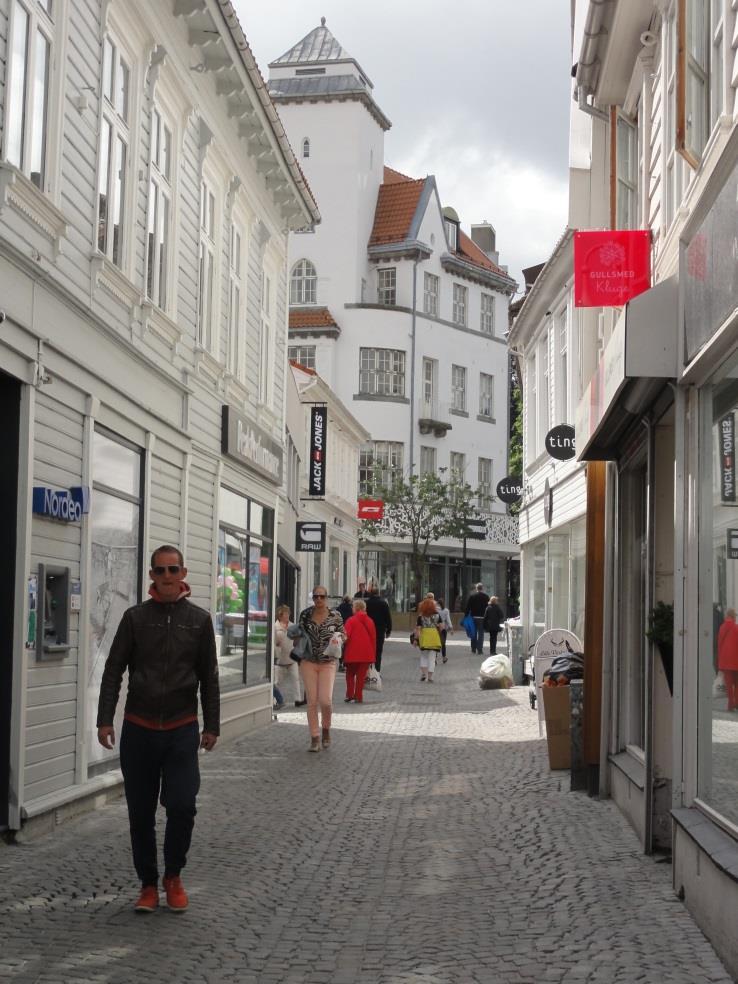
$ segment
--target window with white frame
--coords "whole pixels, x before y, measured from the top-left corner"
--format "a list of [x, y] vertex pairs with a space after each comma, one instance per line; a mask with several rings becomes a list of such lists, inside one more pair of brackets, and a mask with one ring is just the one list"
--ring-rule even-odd
[[616, 125], [616, 147], [617, 173], [616, 196], [616, 229], [636, 229], [638, 224], [638, 155], [637, 126], [623, 115], [618, 114]]
[[466, 411], [466, 392], [467, 372], [466, 367], [456, 365], [452, 365], [452, 377], [451, 381], [452, 399], [452, 409], [459, 411]]
[[424, 275], [424, 313], [438, 317], [439, 286], [440, 280], [438, 276], [426, 272]]
[[556, 332], [557, 358], [558, 364], [556, 373], [555, 386], [557, 410], [557, 423], [569, 422], [569, 395], [568, 372], [568, 339], [567, 310], [565, 306], [559, 313], [556, 319]]
[[400, 350], [369, 348], [360, 348], [359, 393], [371, 395], [405, 396], [405, 373], [406, 353]]
[[702, 155], [709, 135], [710, 123], [710, 10], [710, 0], [683, 0], [676, 16], [684, 15], [683, 35], [684, 43], [677, 70], [682, 79], [682, 85], [677, 85], [677, 148], [691, 166], [696, 167]]
[[710, 67], [710, 131], [714, 128], [724, 110], [724, 91], [723, 91], [725, 72], [724, 64], [725, 36], [724, 0], [711, 0], [710, 32], [711, 40]]
[[459, 228], [456, 222], [446, 219], [444, 221], [444, 225], [449, 247], [452, 252], [458, 251], [458, 236]]
[[57, 14], [50, 0], [11, 0], [8, 45], [6, 52], [6, 88], [4, 150], [5, 159], [19, 169], [41, 190], [45, 190], [49, 125], [49, 98], [54, 30], [52, 15]]
[[98, 212], [97, 247], [114, 265], [123, 266], [126, 246], [125, 235], [128, 207], [128, 184], [127, 179], [130, 151], [130, 100], [131, 66], [129, 60], [115, 39], [108, 33], [103, 40], [102, 94], [103, 105], [100, 135], [98, 177]]
[[172, 130], [158, 108], [154, 107], [151, 120], [151, 152], [147, 230], [147, 256], [146, 289], [147, 297], [163, 310], [168, 308], [168, 291], [169, 253], [171, 245], [172, 197], [172, 157], [173, 149]]
[[198, 292], [198, 343], [207, 350], [214, 354], [214, 323], [216, 244], [216, 200], [214, 192], [207, 180], [203, 180], [201, 186], [201, 205]]
[[484, 334], [494, 335], [494, 310], [495, 298], [493, 294], [481, 293], [481, 300], [480, 329]]
[[239, 379], [243, 379], [245, 374], [245, 283], [243, 263], [243, 248], [244, 238], [242, 226], [234, 219], [231, 223], [229, 271], [229, 324], [228, 367], [230, 372]]
[[391, 487], [394, 481], [402, 478], [403, 471], [404, 446], [401, 442], [381, 441], [375, 441], [366, 445], [360, 450], [359, 461], [359, 488], [362, 495], [372, 493], [377, 487]]
[[492, 468], [493, 464], [492, 459], [480, 457], [478, 460], [478, 505], [479, 509], [485, 511], [490, 509], [492, 504]]
[[467, 319], [468, 293], [468, 287], [454, 282], [453, 287], [453, 296], [452, 319], [453, 322], [460, 325], [467, 325]]
[[377, 275], [378, 279], [378, 303], [386, 305], [396, 305], [396, 267], [379, 268]]
[[288, 359], [306, 368], [312, 369], [316, 368], [316, 345], [302, 345], [300, 346], [288, 346]]
[[317, 291], [317, 276], [316, 269], [313, 263], [306, 259], [300, 259], [292, 268], [290, 284], [290, 305], [316, 305]]
[[421, 446], [420, 451], [420, 473], [421, 477], [427, 475], [434, 475], [437, 473], [436, 460], [436, 448], [429, 446]]
[[490, 374], [480, 373], [479, 398], [479, 415], [487, 419], [494, 419], [494, 376]]
[[683, 181], [684, 162], [677, 152], [676, 145], [677, 121], [677, 52], [678, 48], [676, 4], [673, 4], [665, 23], [665, 51], [664, 68], [667, 88], [665, 138], [665, 176], [663, 194], [663, 207], [666, 229], [670, 226], [675, 216], [681, 200]]
[[537, 368], [535, 351], [528, 360], [526, 368], [526, 378], [528, 398], [526, 410], [526, 456], [530, 462], [537, 457], [537, 421], [538, 417], [537, 396]]
[[549, 333], [546, 331], [539, 346], [538, 359], [538, 366], [540, 375], [538, 395], [538, 411], [539, 415], [538, 426], [538, 451], [542, 452], [544, 448], [543, 444], [545, 436], [550, 428], [550, 394], [549, 371]]
[[422, 393], [423, 405], [422, 412], [423, 416], [435, 416], [436, 410], [435, 404], [436, 392], [437, 371], [438, 361], [424, 356], [422, 364], [422, 381], [423, 389]]
[[464, 453], [451, 451], [450, 454], [450, 477], [451, 481], [460, 483], [465, 481], [466, 467], [466, 457]]
[[271, 376], [272, 342], [271, 322], [272, 306], [272, 290], [271, 279], [266, 273], [262, 272], [262, 293], [259, 360], [259, 385], [258, 400], [263, 404], [269, 404], [271, 397]]

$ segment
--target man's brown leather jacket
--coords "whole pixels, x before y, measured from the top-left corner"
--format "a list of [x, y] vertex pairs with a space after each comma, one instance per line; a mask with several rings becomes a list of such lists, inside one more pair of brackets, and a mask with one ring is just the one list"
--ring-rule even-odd
[[219, 735], [220, 703], [217, 659], [212, 621], [207, 611], [183, 598], [173, 604], [150, 600], [128, 609], [123, 615], [108, 656], [102, 678], [98, 709], [97, 726], [112, 726], [124, 671], [128, 669], [129, 677], [125, 712], [156, 727], [165, 728], [180, 720], [197, 716], [197, 695], [199, 686], [203, 715], [203, 731]]

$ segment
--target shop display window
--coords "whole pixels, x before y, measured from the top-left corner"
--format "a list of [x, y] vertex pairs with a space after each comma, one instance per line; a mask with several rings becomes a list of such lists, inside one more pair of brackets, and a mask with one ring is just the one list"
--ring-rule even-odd
[[705, 588], [700, 597], [700, 639], [698, 773], [698, 793], [700, 800], [738, 829], [738, 660], [738, 625], [735, 614], [738, 609], [738, 494], [736, 490], [736, 424], [738, 420], [738, 358], [723, 369], [715, 382], [702, 390], [701, 438], [703, 478], [700, 511], [700, 586]]

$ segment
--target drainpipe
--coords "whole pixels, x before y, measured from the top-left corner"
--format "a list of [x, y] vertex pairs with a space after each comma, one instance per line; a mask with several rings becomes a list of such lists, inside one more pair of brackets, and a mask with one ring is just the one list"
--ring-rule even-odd
[[[648, 855], [653, 854], [654, 761], [654, 715], [653, 710], [654, 688], [654, 672], [655, 644], [649, 643], [646, 651], [645, 668], [646, 691], [644, 713], [645, 786], [644, 853]], [[647, 617], [654, 605], [655, 589], [655, 546], [654, 542], [655, 488], [655, 427], [651, 419], [647, 417], [643, 421], [647, 435], [647, 494], [646, 527], [646, 592], [645, 607]]]
[[417, 256], [413, 262], [413, 282], [411, 328], [410, 387], [410, 427], [409, 450], [409, 476], [413, 475], [415, 470], [414, 455], [415, 398], [415, 370], [416, 348], [416, 312], [417, 290], [417, 270], [420, 260]]

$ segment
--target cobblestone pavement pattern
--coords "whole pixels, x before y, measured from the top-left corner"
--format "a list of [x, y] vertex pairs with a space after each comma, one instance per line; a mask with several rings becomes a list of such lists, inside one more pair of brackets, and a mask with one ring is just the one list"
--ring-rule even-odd
[[188, 913], [133, 914], [135, 893], [123, 801], [60, 826], [53, 835], [0, 849], [0, 979], [29, 984], [169, 984], [227, 984], [534, 984], [552, 982], [727, 984], [732, 980], [672, 889], [670, 866], [644, 857], [633, 833], [613, 805], [568, 791], [568, 773], [550, 773], [525, 689], [480, 692], [475, 680], [479, 660], [457, 641], [433, 685], [419, 682], [416, 654], [407, 643], [390, 641], [385, 649], [384, 692], [367, 694], [364, 705], [343, 704], [343, 676], [337, 676], [333, 748], [317, 755], [307, 754], [308, 737], [303, 709], [280, 713], [278, 723], [202, 756], [203, 782], [190, 862], [183, 874], [191, 899]]

